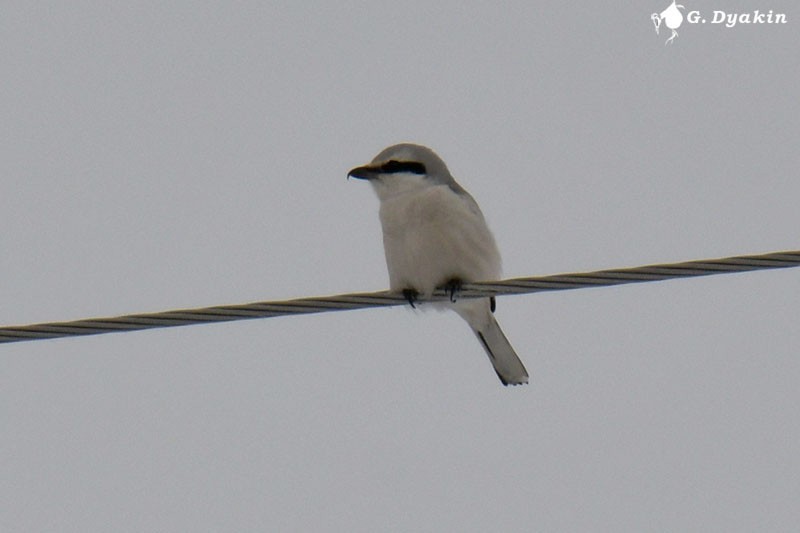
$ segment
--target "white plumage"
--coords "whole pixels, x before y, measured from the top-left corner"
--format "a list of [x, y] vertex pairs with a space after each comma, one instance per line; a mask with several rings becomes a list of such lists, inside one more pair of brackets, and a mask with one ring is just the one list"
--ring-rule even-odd
[[[380, 212], [385, 252], [391, 290], [412, 291], [429, 296], [435, 288], [450, 283], [495, 280], [501, 277], [501, 260], [495, 241], [476, 202], [453, 178], [443, 161], [429, 148], [413, 144], [398, 144], [385, 149], [368, 165], [351, 170], [349, 176], [369, 180], [373, 186], [381, 203]], [[491, 299], [459, 299], [448, 305], [467, 321], [482, 344], [503, 384], [528, 383], [528, 373], [494, 318]]]

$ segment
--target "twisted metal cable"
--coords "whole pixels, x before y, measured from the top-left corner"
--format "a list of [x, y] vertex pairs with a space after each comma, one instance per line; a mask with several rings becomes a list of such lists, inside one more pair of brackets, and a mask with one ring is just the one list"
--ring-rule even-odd
[[[228, 305], [62, 322], [0, 327], [0, 343], [4, 343], [139, 330], [290, 315], [402, 305], [409, 303], [402, 294], [388, 291], [357, 293], [235, 305]], [[511, 279], [499, 281], [464, 284], [457, 294], [458, 299], [598, 287], [767, 269], [787, 268], [800, 266], [800, 251], [785, 251], [760, 255], [738, 256], [726, 258], [644, 266], [640, 267]], [[436, 290], [431, 298], [420, 298], [418, 302], [445, 301], [451, 296], [444, 288]]]

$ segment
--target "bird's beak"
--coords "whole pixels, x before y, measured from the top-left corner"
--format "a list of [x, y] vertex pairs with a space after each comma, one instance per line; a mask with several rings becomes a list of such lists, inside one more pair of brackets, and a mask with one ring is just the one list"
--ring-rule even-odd
[[378, 174], [379, 174], [378, 169], [370, 166], [362, 166], [353, 169], [349, 171], [347, 177], [349, 178], [351, 177], [359, 179], [371, 180], [377, 178]]

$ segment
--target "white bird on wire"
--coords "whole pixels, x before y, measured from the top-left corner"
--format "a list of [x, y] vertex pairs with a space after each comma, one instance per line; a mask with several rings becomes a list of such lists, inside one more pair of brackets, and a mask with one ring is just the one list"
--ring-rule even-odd
[[470, 326], [485, 350], [498, 376], [504, 385], [528, 383], [528, 373], [494, 318], [495, 298], [457, 299], [458, 289], [463, 282], [500, 280], [501, 260], [495, 241], [477, 204], [470, 194], [455, 181], [444, 162], [429, 148], [414, 144], [398, 144], [387, 148], [378, 154], [370, 164], [352, 169], [347, 176], [370, 181], [379, 199], [384, 247], [391, 289], [402, 292], [413, 308], [418, 295], [430, 296], [437, 287], [447, 287], [451, 299], [446, 305], [460, 315]]
[[677, 29], [682, 23], [684, 18], [679, 9], [685, 9], [684, 5], [676, 5], [676, 1], [674, 0], [661, 14], [654, 13], [650, 16], [655, 26], [656, 33], [658, 36], [660, 26], [663, 21], [667, 27], [672, 30], [672, 34], [665, 43], [665, 45], [670, 43], [678, 36]]

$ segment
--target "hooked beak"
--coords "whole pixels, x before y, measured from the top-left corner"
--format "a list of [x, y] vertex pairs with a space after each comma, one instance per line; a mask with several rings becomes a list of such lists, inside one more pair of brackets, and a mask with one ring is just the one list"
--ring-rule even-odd
[[362, 166], [353, 169], [348, 172], [347, 177], [349, 178], [351, 177], [359, 179], [370, 180], [377, 178], [379, 173], [378, 169], [370, 166]]

